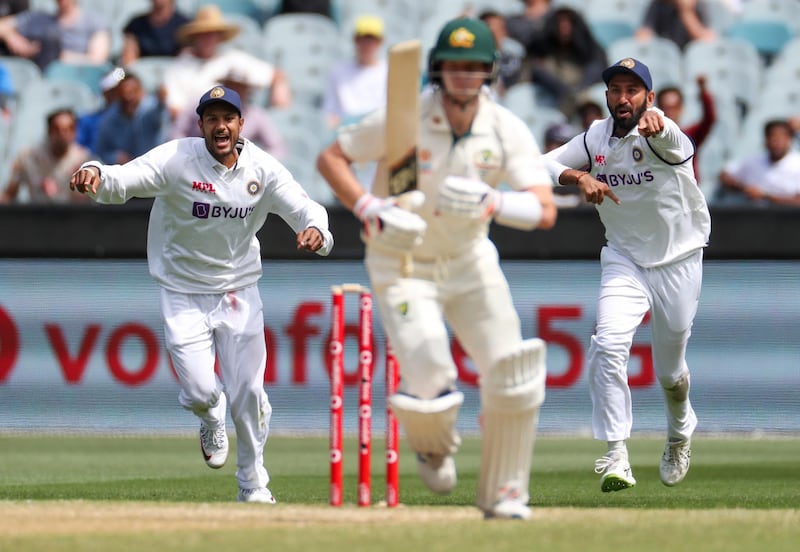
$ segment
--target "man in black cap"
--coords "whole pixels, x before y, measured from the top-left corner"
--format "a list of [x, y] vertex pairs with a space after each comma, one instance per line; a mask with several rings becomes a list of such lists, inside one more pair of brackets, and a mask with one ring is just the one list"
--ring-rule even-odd
[[[83, 164], [70, 180], [70, 189], [87, 194], [99, 203], [123, 203], [133, 197], [154, 198], [148, 230], [148, 259], [150, 272], [161, 288], [161, 302], [167, 348], [180, 384], [179, 403], [200, 418], [200, 449], [208, 466], [217, 469], [226, 463], [229, 444], [225, 427], [228, 400], [237, 435], [238, 502], [276, 503], [268, 487], [269, 476], [263, 462], [263, 451], [267, 438], [272, 407], [263, 386], [266, 363], [263, 312], [258, 283], [262, 272], [258, 232], [270, 212], [280, 215], [296, 232], [296, 248], [327, 256], [333, 245], [325, 208], [311, 199], [283, 165], [239, 134], [243, 125], [241, 99], [234, 90], [217, 85], [202, 95], [196, 110], [203, 135], [170, 141], [123, 165], [102, 165], [94, 161]], [[215, 358], [219, 359], [221, 381], [215, 376]]]
[[611, 117], [599, 121], [560, 148], [545, 155], [552, 178], [562, 185], [577, 186], [585, 200], [595, 204], [606, 231], [607, 244], [601, 252], [601, 279], [596, 325], [587, 357], [593, 412], [592, 425], [595, 439], [607, 441], [608, 452], [595, 462], [595, 472], [601, 475], [601, 491], [618, 491], [635, 485], [626, 444], [632, 428], [631, 396], [627, 375], [631, 344], [637, 328], [651, 316], [653, 370], [665, 396], [667, 419], [667, 440], [660, 467], [661, 482], [670, 487], [682, 481], [690, 466], [690, 440], [698, 421], [689, 399], [689, 372], [685, 355], [702, 283], [702, 253], [710, 234], [710, 216], [704, 196], [697, 185], [691, 161], [695, 146], [676, 124], [655, 107], [652, 77], [646, 65], [633, 58], [624, 58], [601, 73], [607, 87], [606, 98]]

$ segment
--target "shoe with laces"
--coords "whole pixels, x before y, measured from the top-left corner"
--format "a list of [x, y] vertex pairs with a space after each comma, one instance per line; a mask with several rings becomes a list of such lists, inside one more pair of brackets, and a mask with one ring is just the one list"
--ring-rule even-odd
[[635, 486], [636, 481], [632, 474], [631, 467], [626, 455], [611, 452], [596, 460], [595, 465], [595, 473], [602, 474], [601, 479], [601, 488], [602, 492], [607, 492], [623, 490]]
[[261, 488], [245, 489], [240, 488], [238, 493], [237, 500], [238, 502], [271, 504], [277, 504], [276, 500], [268, 488], [262, 486]]
[[200, 434], [200, 441], [201, 451], [205, 461], [208, 466], [214, 469], [218, 469], [224, 466], [227, 459], [229, 447], [227, 433], [224, 425], [217, 428], [212, 428], [201, 421]]
[[440, 455], [417, 453], [417, 470], [420, 477], [423, 482], [431, 491], [441, 494], [447, 494], [451, 492], [455, 486], [457, 481], [456, 467], [453, 459], [451, 455]]
[[668, 440], [660, 463], [660, 478], [662, 483], [667, 486], [673, 486], [681, 482], [685, 477], [689, 469], [691, 453], [690, 444], [690, 439], [676, 441]]

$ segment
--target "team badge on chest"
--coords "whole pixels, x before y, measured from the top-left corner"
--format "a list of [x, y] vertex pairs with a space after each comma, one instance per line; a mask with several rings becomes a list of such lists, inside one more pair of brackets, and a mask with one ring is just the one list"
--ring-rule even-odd
[[247, 185], [247, 190], [249, 194], [254, 196], [258, 194], [260, 192], [261, 186], [259, 182], [257, 181], [250, 181]]
[[641, 149], [637, 147], [633, 147], [632, 152], [632, 156], [634, 161], [636, 162], [640, 162], [643, 158], [644, 155], [642, 150]]

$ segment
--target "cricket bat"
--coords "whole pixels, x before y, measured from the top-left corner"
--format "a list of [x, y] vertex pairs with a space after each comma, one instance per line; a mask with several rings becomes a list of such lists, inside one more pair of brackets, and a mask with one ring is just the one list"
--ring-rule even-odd
[[388, 72], [385, 138], [386, 150], [386, 162], [389, 172], [389, 195], [397, 196], [417, 188], [417, 151], [419, 112], [419, 100], [421, 40], [414, 39], [395, 44], [388, 50]]
[[[403, 201], [403, 194], [417, 189], [417, 149], [419, 118], [419, 101], [421, 40], [414, 39], [395, 44], [389, 49], [388, 58], [387, 98], [385, 131], [386, 163], [389, 172], [388, 179], [389, 196], [397, 196], [398, 205], [406, 210], [412, 207]], [[412, 254], [408, 252], [404, 257], [401, 269], [403, 277], [409, 277], [413, 270]]]

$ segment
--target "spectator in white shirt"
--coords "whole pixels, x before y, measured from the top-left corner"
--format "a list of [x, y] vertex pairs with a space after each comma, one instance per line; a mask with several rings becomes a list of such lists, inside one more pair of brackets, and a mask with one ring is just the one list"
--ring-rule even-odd
[[381, 55], [385, 25], [379, 17], [365, 15], [356, 19], [353, 37], [355, 45], [355, 58], [335, 65], [331, 70], [323, 101], [323, 109], [329, 128], [335, 128], [342, 123], [385, 105], [388, 70], [386, 59]]
[[765, 151], [746, 158], [732, 161], [725, 166], [719, 177], [721, 186], [719, 203], [730, 203], [738, 198], [749, 204], [773, 204], [800, 205], [800, 152], [793, 149], [794, 132], [788, 120], [770, 120], [764, 125]]

